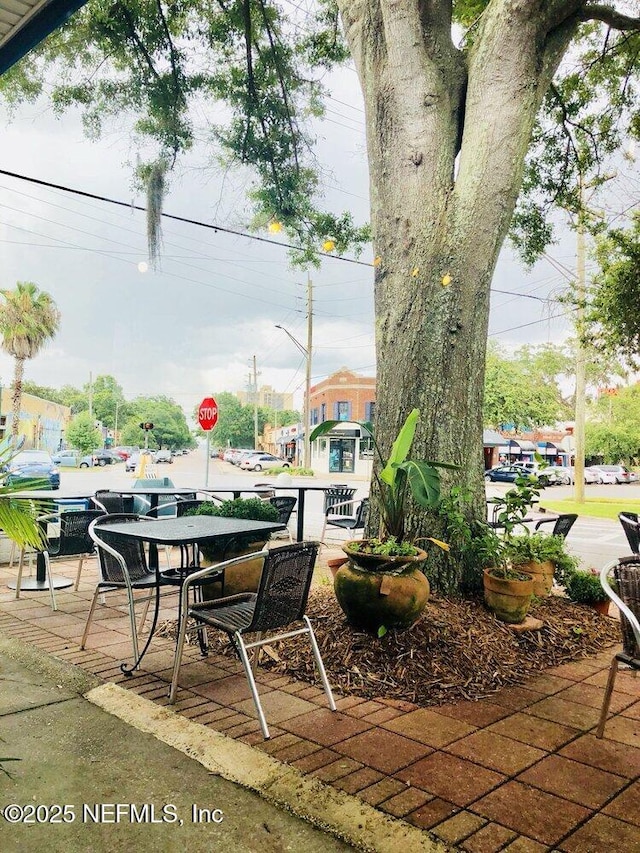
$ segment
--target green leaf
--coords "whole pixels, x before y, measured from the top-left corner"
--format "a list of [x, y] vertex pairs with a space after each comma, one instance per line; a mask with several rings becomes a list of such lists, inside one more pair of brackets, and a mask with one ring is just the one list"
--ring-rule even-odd
[[335, 420], [329, 420], [317, 425], [311, 433], [309, 438], [310, 442], [314, 441], [318, 438], [330, 432], [333, 428], [341, 423], [341, 421]]
[[420, 416], [418, 408], [412, 410], [407, 417], [394, 442], [389, 459], [385, 467], [380, 474], [380, 479], [389, 485], [393, 487], [395, 481], [397, 469], [406, 459], [412, 443]]
[[425, 508], [436, 508], [440, 502], [440, 475], [438, 469], [427, 463], [410, 460], [399, 466], [407, 472], [408, 480], [413, 497], [418, 504]]
[[377, 635], [379, 639], [380, 639], [385, 636], [388, 631], [386, 627], [382, 625], [378, 628]]

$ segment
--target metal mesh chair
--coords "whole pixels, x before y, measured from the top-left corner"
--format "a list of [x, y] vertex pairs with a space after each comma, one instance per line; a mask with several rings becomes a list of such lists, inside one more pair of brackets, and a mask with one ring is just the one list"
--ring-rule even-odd
[[550, 535], [554, 535], [561, 536], [564, 540], [578, 517], [577, 514], [561, 514], [556, 517], [552, 517], [547, 519], [543, 519], [537, 522], [535, 526], [535, 530], [538, 531], [543, 525], [550, 524], [554, 525]]
[[334, 514], [338, 514], [347, 516], [352, 514], [353, 509], [350, 505], [353, 497], [356, 493], [356, 489], [341, 485], [334, 485], [327, 488], [324, 495], [324, 506], [323, 510], [326, 515], [328, 508], [334, 507]]
[[[265, 739], [270, 737], [247, 650], [302, 634], [308, 635], [315, 661], [331, 711], [336, 708], [313, 629], [305, 611], [319, 544], [315, 543], [298, 543], [241, 557], [197, 572], [187, 578], [182, 588], [182, 613], [169, 698], [172, 703], [175, 699], [188, 618], [192, 617], [200, 625], [204, 624], [224, 631], [237, 652], [242, 662]], [[257, 593], [244, 593], [188, 606], [190, 586], [211, 574], [256, 558], [263, 560], [263, 568]], [[258, 639], [249, 643], [244, 643], [243, 634], [258, 632]], [[303, 621], [304, 627], [281, 632], [293, 623]]]
[[[596, 736], [602, 739], [618, 668], [620, 663], [636, 671], [640, 670], [640, 556], [635, 555], [620, 558], [607, 564], [601, 571], [600, 580], [604, 590], [620, 611], [620, 621], [623, 646], [622, 651], [616, 653], [612, 659], [598, 726]], [[612, 574], [616, 590], [612, 588], [609, 578]]]
[[[347, 501], [342, 504], [337, 504], [331, 505], [326, 509], [323, 527], [320, 539], [323, 544], [324, 542], [327, 525], [352, 532], [358, 530], [364, 530], [367, 522], [369, 509], [369, 498], [364, 498], [359, 501]], [[342, 506], [355, 507], [355, 515], [342, 515]]]
[[[96, 518], [102, 517], [103, 513], [98, 510], [83, 510], [79, 511], [57, 512], [40, 516], [37, 520], [46, 534], [49, 524], [55, 524], [58, 529], [55, 536], [47, 536], [46, 544], [40, 552], [44, 560], [46, 573], [49, 582], [52, 610], [57, 610], [54, 588], [51, 576], [51, 560], [73, 556], [78, 556], [79, 560], [74, 589], [78, 590], [84, 559], [95, 552], [94, 543], [88, 533], [89, 524]], [[22, 548], [19, 560], [16, 587], [16, 598], [19, 598], [26, 550]]]
[[127, 496], [107, 490], [98, 490], [92, 499], [94, 504], [105, 513], [110, 514], [118, 513], [119, 514], [128, 514], [133, 513], [134, 500], [133, 496]]
[[627, 512], [621, 512], [618, 516], [624, 531], [631, 550], [635, 554], [640, 554], [640, 526], [637, 513]]
[[[146, 606], [142, 615], [140, 631], [144, 623], [149, 603], [158, 584], [163, 585], [162, 577], [158, 580], [155, 572], [149, 570], [144, 546], [140, 540], [130, 539], [109, 533], [108, 525], [116, 523], [127, 523], [139, 521], [143, 517], [135, 514], [118, 514], [114, 513], [94, 520], [89, 527], [89, 535], [97, 547], [99, 578], [91, 604], [81, 642], [80, 648], [84, 649], [99, 594], [126, 590], [128, 603], [134, 660], [138, 662], [138, 631], [135, 618], [135, 605], [144, 602]], [[147, 596], [135, 598], [134, 593], [141, 590], [149, 592]], [[167, 592], [175, 592], [175, 588], [169, 588]]]
[[[297, 503], [297, 499], [292, 496], [272, 496], [267, 500], [271, 505], [275, 507], [278, 513], [278, 517], [277, 521], [288, 526], [289, 521]], [[284, 530], [272, 534], [272, 538], [276, 539], [281, 536], [287, 537], [290, 543], [293, 543], [293, 537], [287, 526]]]

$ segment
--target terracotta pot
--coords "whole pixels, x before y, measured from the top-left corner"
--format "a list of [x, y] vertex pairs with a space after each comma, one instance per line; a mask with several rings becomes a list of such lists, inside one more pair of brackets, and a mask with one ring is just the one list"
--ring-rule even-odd
[[610, 602], [609, 600], [594, 602], [591, 605], [597, 612], [603, 615], [608, 616], [609, 612], [609, 608]]
[[334, 581], [334, 587], [337, 599], [350, 624], [375, 633], [382, 626], [389, 628], [409, 628], [423, 611], [429, 596], [430, 589], [428, 580], [419, 569], [411, 565], [397, 574], [362, 569], [349, 561], [337, 570]]
[[534, 580], [530, 577], [525, 580], [506, 579], [492, 575], [492, 569], [485, 569], [483, 575], [485, 602], [499, 620], [512, 624], [521, 623], [528, 613], [533, 593]]
[[533, 589], [533, 594], [538, 597], [545, 597], [550, 594], [553, 586], [555, 563], [548, 561], [540, 563], [536, 562], [531, 562], [523, 564], [517, 566], [517, 570], [525, 573], [531, 576], [534, 582]]
[[341, 557], [339, 558], [333, 558], [327, 560], [327, 566], [330, 570], [334, 579], [339, 568], [349, 561], [347, 557]]

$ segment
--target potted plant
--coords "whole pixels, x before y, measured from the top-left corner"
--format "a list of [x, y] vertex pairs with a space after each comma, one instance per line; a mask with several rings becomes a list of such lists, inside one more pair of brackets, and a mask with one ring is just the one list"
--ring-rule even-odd
[[510, 536], [506, 544], [508, 557], [512, 566], [532, 576], [534, 583], [533, 593], [541, 598], [550, 594], [555, 579], [559, 584], [564, 585], [568, 576], [575, 571], [579, 563], [578, 559], [572, 556], [566, 551], [564, 539], [560, 536], [526, 532], [522, 534]]
[[[220, 517], [272, 522], [278, 520], [278, 512], [271, 503], [255, 498], [246, 499], [236, 498], [218, 504], [208, 501], [193, 509], [187, 511], [186, 515], [207, 515]], [[224, 581], [211, 584], [204, 588], [202, 596], [206, 599], [214, 598], [245, 592], [257, 592], [260, 576], [260, 561], [233, 567], [225, 571]], [[237, 556], [262, 550], [270, 535], [258, 534], [235, 535], [231, 540], [200, 547], [203, 565], [209, 565]]]
[[568, 597], [574, 602], [589, 605], [604, 615], [608, 614], [610, 600], [600, 582], [600, 572], [594, 568], [584, 571], [574, 571], [569, 573], [565, 580], [565, 589]]
[[[440, 477], [438, 468], [453, 468], [457, 466], [436, 462], [408, 460], [420, 413], [415, 408], [407, 417], [394, 442], [388, 460], [384, 460], [370, 423], [360, 424], [371, 434], [374, 448], [381, 467], [378, 474], [374, 469], [375, 487], [372, 497], [380, 516], [379, 537], [347, 541], [342, 548], [350, 561], [336, 570], [334, 585], [337, 598], [350, 623], [366, 629], [380, 632], [381, 627], [408, 627], [416, 620], [424, 608], [429, 595], [429, 583], [419, 567], [427, 558], [427, 553], [415, 544], [414, 537], [406, 528], [409, 494], [420, 507], [435, 510], [440, 502]], [[333, 420], [324, 422], [315, 428], [309, 437], [312, 442], [328, 432], [341, 422]], [[431, 537], [424, 538], [447, 550], [449, 545]]]

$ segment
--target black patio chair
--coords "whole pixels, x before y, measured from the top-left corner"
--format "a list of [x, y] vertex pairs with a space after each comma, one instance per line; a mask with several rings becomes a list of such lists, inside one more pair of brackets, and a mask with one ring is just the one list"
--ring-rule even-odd
[[[619, 664], [620, 663], [636, 671], [640, 670], [640, 557], [636, 554], [612, 561], [603, 568], [600, 575], [600, 580], [603, 588], [609, 597], [619, 609], [623, 648], [613, 656], [611, 663], [596, 736], [602, 739]], [[615, 590], [611, 587], [610, 576], [614, 579]]]
[[[287, 525], [295, 508], [297, 500], [294, 496], [273, 496], [268, 499], [268, 502], [275, 507], [278, 513], [278, 522]], [[289, 543], [293, 543], [293, 537], [287, 526], [284, 530], [276, 532], [272, 534], [272, 539], [277, 539], [281, 536], [288, 537]]]
[[[54, 587], [51, 580], [51, 561], [76, 556], [79, 560], [74, 589], [78, 590], [84, 559], [96, 553], [94, 544], [88, 533], [89, 524], [96, 518], [101, 517], [105, 514], [97, 509], [50, 513], [40, 516], [36, 519], [43, 529], [46, 539], [44, 547], [39, 551], [45, 564], [46, 576], [49, 582], [52, 610], [57, 610]], [[19, 598], [26, 550], [22, 548], [19, 560], [16, 587], [16, 598]], [[49, 525], [55, 525], [55, 535], [49, 535]]]
[[[543, 519], [537, 522], [535, 526], [535, 531], [537, 531], [544, 525], [553, 524], [553, 528], [550, 532], [550, 535], [555, 535], [560, 536], [565, 539], [578, 517], [577, 514], [570, 514], [568, 513]], [[550, 531], [541, 531], [545, 533]]]
[[618, 517], [624, 531], [631, 550], [635, 554], [640, 554], [640, 525], [637, 513], [629, 512], [620, 512]]
[[105, 513], [110, 514], [129, 514], [133, 513], [134, 501], [134, 496], [129, 496], [107, 490], [97, 490], [92, 500], [94, 504]]
[[327, 488], [324, 493], [324, 505], [323, 510], [325, 515], [330, 508], [334, 508], [333, 514], [338, 514], [348, 516], [353, 514], [352, 499], [356, 492], [356, 488], [350, 488], [343, 485], [334, 485]]
[[[325, 533], [328, 526], [336, 527], [343, 530], [346, 530], [352, 533], [358, 530], [364, 530], [367, 522], [369, 509], [369, 498], [364, 498], [359, 501], [346, 501], [342, 504], [332, 504], [326, 509], [323, 527], [320, 539], [324, 545]], [[355, 509], [355, 514], [351, 515], [343, 515], [342, 512], [344, 506], [349, 506]]]
[[[91, 604], [81, 642], [80, 648], [84, 649], [98, 598], [100, 594], [118, 591], [126, 591], [132, 638], [134, 661], [138, 662], [138, 630], [135, 617], [135, 604], [145, 603], [139, 631], [142, 630], [150, 601], [154, 598], [158, 582], [155, 572], [149, 569], [145, 551], [142, 541], [114, 535], [109, 533], [109, 525], [117, 523], [133, 523], [145, 518], [136, 514], [119, 514], [113, 513], [94, 520], [89, 527], [89, 534], [96, 546], [98, 558], [99, 577]], [[148, 595], [136, 598], [134, 592], [145, 591]], [[167, 594], [175, 592], [175, 586], [167, 585]], [[160, 576], [160, 586], [166, 583]]]
[[[262, 645], [302, 634], [308, 635], [315, 661], [331, 710], [335, 711], [336, 707], [312, 626], [305, 611], [319, 544], [314, 541], [289, 545], [230, 560], [225, 563], [200, 570], [187, 578], [182, 589], [182, 614], [174, 664], [169, 701], [174, 702], [176, 693], [188, 618], [194, 618], [198, 625], [207, 625], [225, 632], [242, 662], [265, 739], [270, 737], [247, 652], [251, 649], [259, 649]], [[200, 602], [188, 607], [190, 586], [201, 582], [211, 574], [256, 558], [263, 560], [262, 575], [257, 593], [243, 593], [216, 600]], [[242, 636], [248, 633], [257, 633], [259, 638], [246, 644]], [[305, 627], [289, 630], [289, 626], [301, 620]]]

